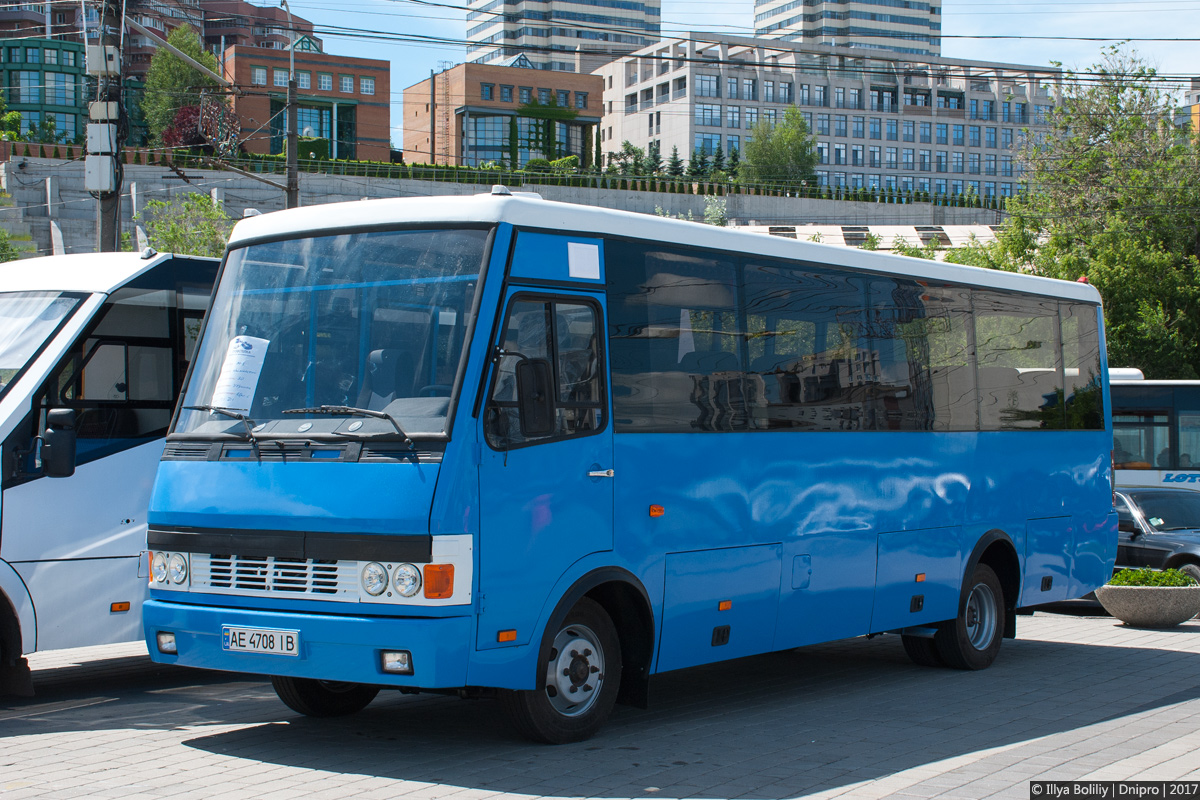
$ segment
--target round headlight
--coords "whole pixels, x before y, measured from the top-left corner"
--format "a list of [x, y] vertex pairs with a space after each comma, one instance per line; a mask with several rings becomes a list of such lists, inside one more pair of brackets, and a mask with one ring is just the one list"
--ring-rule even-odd
[[151, 571], [152, 579], [157, 583], [164, 583], [167, 579], [167, 555], [161, 552], [155, 552], [151, 564]]
[[394, 573], [394, 588], [402, 597], [413, 597], [421, 588], [421, 571], [413, 565], [405, 563], [396, 567]]
[[362, 586], [367, 593], [372, 596], [379, 596], [386, 590], [388, 583], [388, 575], [386, 570], [381, 564], [374, 562], [370, 562], [362, 569], [361, 578]]
[[168, 566], [169, 577], [172, 583], [179, 584], [184, 583], [188, 575], [188, 566], [185, 557], [181, 554], [176, 553], [171, 555]]

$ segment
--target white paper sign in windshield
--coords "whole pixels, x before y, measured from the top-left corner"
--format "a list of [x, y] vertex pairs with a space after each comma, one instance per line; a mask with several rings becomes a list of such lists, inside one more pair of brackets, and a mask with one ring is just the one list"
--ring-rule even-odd
[[262, 370], [269, 340], [250, 336], [237, 336], [231, 340], [212, 396], [211, 405], [245, 414], [250, 410]]

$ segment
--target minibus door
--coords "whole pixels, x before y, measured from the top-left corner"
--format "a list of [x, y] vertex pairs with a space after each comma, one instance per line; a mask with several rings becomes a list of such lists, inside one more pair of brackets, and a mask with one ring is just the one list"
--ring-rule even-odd
[[506, 299], [503, 325], [493, 346], [492, 372], [481, 420], [482, 454], [480, 472], [481, 515], [479, 564], [480, 618], [478, 648], [527, 644], [554, 586], [571, 566], [588, 554], [612, 549], [613, 495], [613, 456], [604, 341], [604, 295], [513, 288]]

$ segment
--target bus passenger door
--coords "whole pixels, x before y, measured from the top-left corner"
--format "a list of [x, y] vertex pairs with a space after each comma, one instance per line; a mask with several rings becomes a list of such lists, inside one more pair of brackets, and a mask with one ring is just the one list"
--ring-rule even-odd
[[[481, 649], [530, 643], [534, 628], [555, 583], [579, 558], [612, 548], [613, 500], [613, 457], [604, 347], [604, 295], [537, 291], [514, 288], [507, 299], [503, 325], [493, 347], [491, 377], [481, 421], [482, 453], [480, 471], [479, 623], [477, 647]], [[499, 631], [515, 631], [515, 639], [500, 640]]]

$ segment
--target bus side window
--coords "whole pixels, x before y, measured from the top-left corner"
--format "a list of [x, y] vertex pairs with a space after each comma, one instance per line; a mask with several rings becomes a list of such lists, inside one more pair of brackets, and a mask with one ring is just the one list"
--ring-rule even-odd
[[[597, 308], [588, 303], [517, 296], [509, 305], [501, 348], [504, 352], [497, 362], [485, 418], [485, 432], [490, 446], [499, 449], [595, 433], [603, 428], [604, 391], [601, 376], [602, 355], [599, 349]], [[518, 405], [516, 367], [521, 361], [543, 359], [550, 363], [554, 388], [552, 431], [543, 435], [527, 436], [521, 428]]]

